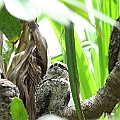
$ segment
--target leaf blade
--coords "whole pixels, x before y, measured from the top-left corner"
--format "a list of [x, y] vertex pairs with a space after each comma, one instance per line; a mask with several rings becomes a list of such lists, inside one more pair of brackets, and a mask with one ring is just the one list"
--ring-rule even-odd
[[15, 97], [13, 101], [11, 102], [10, 109], [12, 116], [13, 120], [27, 120], [28, 116], [26, 109], [25, 110], [24, 105], [22, 101], [22, 100], [16, 97]]
[[17, 18], [16, 18], [9, 14], [7, 10], [5, 8], [4, 6], [0, 12], [0, 30], [4, 33], [8, 40], [9, 38], [10, 42], [15, 42], [19, 39], [21, 30], [20, 24]]

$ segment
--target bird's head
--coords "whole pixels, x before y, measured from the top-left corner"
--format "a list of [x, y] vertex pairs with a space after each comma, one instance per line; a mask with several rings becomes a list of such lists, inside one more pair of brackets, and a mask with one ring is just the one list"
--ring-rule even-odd
[[[46, 75], [48, 79], [48, 76], [50, 77], [50, 75], [53, 76], [53, 78], [59, 77], [63, 77], [64, 78], [68, 77], [68, 69], [67, 65], [61, 62], [57, 61], [56, 61], [50, 65], [46, 73], [45, 77], [46, 79]], [[49, 75], [48, 75], [48, 74], [49, 74]]]

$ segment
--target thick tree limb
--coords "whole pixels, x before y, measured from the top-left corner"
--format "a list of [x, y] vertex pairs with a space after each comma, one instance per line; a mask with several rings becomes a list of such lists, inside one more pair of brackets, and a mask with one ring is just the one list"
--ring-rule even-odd
[[12, 101], [14, 98], [15, 97], [19, 97], [19, 92], [18, 87], [8, 80], [6, 79], [0, 79], [0, 120], [13, 120], [10, 113], [10, 105]]
[[[110, 113], [118, 102], [120, 101], [120, 59], [116, 64], [114, 68], [111, 72], [106, 81], [106, 83], [103, 87], [99, 89], [97, 93], [93, 96], [83, 101], [81, 101], [81, 106], [85, 119], [96, 119], [100, 117], [103, 113]], [[51, 112], [54, 114], [64, 117], [68, 118], [70, 120], [78, 120], [75, 108], [73, 107], [75, 106], [70, 106], [72, 107], [68, 107], [61, 109], [63, 110], [59, 110], [56, 112]]]

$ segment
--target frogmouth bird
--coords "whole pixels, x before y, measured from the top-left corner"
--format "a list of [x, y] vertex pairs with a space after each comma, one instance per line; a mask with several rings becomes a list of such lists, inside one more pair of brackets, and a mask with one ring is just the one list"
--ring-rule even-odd
[[36, 91], [35, 97], [36, 105], [36, 109], [37, 115], [38, 117], [45, 113], [46, 112], [57, 111], [58, 109], [62, 109], [64, 107], [68, 105], [70, 98], [70, 87], [69, 83], [68, 70], [67, 65], [61, 62], [53, 62], [55, 63], [51, 64], [47, 71], [45, 77], [44, 75], [43, 81], [38, 84]]

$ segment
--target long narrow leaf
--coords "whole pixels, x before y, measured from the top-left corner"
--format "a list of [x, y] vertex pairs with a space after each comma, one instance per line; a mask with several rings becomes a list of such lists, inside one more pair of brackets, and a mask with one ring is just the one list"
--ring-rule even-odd
[[72, 22], [69, 27], [65, 27], [65, 37], [66, 47], [67, 61], [69, 76], [70, 83], [73, 99], [75, 104], [76, 110], [79, 120], [84, 119], [82, 113], [80, 105], [79, 92], [79, 88], [78, 90], [79, 85], [78, 78], [79, 80], [78, 76], [77, 67], [76, 58], [75, 47], [74, 32], [74, 28]]
[[81, 85], [80, 88], [82, 91], [80, 91], [80, 93], [82, 97], [82, 99], [85, 99], [92, 96], [94, 93], [95, 95], [96, 89], [97, 91], [94, 79], [91, 71], [90, 64], [87, 57], [85, 53], [82, 49], [81, 45], [80, 40], [75, 32], [75, 42], [76, 50], [77, 64], [79, 76], [79, 80]]

